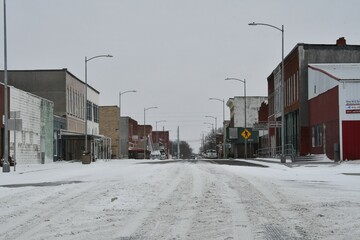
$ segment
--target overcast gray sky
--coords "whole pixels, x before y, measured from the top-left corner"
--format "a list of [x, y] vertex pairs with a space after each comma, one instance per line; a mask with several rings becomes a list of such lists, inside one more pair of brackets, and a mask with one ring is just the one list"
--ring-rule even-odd
[[[243, 95], [243, 83], [223, 80], [227, 77], [245, 78], [247, 82], [247, 96], [267, 96], [267, 77], [281, 60], [281, 32], [274, 29], [262, 26], [251, 27], [247, 24], [252, 21], [267, 23], [280, 27], [285, 25], [285, 56], [298, 42], [334, 44], [339, 37], [345, 37], [348, 44], [360, 45], [360, 0], [305, 0], [301, 1], [283, 0], [77, 0], [7, 0], [8, 69], [58, 69], [65, 68], [84, 81], [84, 58], [104, 54], [111, 54], [115, 58], [99, 58], [88, 62], [88, 83], [100, 92], [100, 105], [118, 105], [120, 91], [137, 90], [137, 93], [123, 94], [122, 99], [122, 115], [130, 116], [143, 125], [144, 108], [155, 106], [159, 108], [146, 111], [146, 123], [155, 126], [156, 121], [167, 120], [163, 123], [158, 123], [158, 129], [170, 130], [170, 139], [176, 139], [176, 127], [180, 126], [180, 139], [188, 141], [196, 153], [200, 145], [201, 134], [210, 132], [209, 126], [203, 122], [214, 122], [213, 118], [205, 118], [206, 115], [217, 116], [219, 127], [222, 123], [222, 102], [207, 100], [211, 97], [225, 99]], [[1, 39], [3, 39], [3, 9], [1, 0]], [[226, 107], [226, 119], [229, 119], [229, 112]], [[0, 63], [2, 70], [4, 66], [2, 57]], [[1, 42], [1, 57], [3, 54], [3, 46]]]

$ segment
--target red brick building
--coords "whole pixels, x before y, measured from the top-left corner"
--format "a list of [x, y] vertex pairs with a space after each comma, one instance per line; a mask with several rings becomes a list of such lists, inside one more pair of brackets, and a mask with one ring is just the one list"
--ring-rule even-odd
[[[144, 149], [147, 145], [147, 138], [144, 137], [144, 125], [139, 125], [137, 121], [129, 117], [120, 117], [120, 147], [121, 155], [120, 153], [121, 158], [127, 158], [144, 159]], [[152, 125], [145, 125], [145, 136], [151, 138], [152, 132]], [[150, 152], [146, 150], [146, 155], [149, 156]]]
[[[335, 44], [308, 44], [300, 43], [296, 45], [288, 55], [284, 58], [284, 93], [285, 133], [285, 145], [292, 145], [297, 156], [312, 154], [314, 150], [312, 147], [312, 131], [310, 123], [310, 115], [308, 97], [308, 65], [318, 63], [360, 63], [360, 45], [347, 45], [344, 38], [340, 38]], [[268, 77], [268, 89], [269, 111], [268, 122], [269, 120], [269, 147], [275, 148], [281, 145], [281, 131], [279, 124], [281, 121], [280, 97], [281, 89], [281, 62]]]

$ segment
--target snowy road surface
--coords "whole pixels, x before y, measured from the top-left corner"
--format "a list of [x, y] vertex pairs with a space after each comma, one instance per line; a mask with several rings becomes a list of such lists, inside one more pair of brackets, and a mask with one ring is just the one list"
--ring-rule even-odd
[[270, 239], [360, 239], [360, 166], [359, 161], [334, 165], [315, 164], [311, 165], [291, 167], [278, 164], [266, 163], [267, 168], [212, 164], [204, 161], [193, 162], [189, 161], [152, 163], [137, 160], [115, 160], [111, 161], [100, 161], [87, 165], [65, 162], [42, 165], [19, 165], [16, 172], [0, 173], [0, 239], [47, 239], [116, 239], [120, 240], [141, 239]]

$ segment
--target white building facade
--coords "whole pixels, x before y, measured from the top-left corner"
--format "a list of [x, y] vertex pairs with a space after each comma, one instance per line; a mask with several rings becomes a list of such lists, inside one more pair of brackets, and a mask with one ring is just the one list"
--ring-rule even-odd
[[[53, 102], [32, 94], [18, 89], [14, 87], [10, 87], [10, 112], [11, 110], [10, 119], [10, 131], [9, 135], [10, 139], [10, 150], [9, 154], [14, 158], [18, 164], [48, 163], [53, 162], [53, 112], [54, 106]], [[16, 118], [17, 120], [15, 125], [14, 123]], [[18, 129], [15, 132], [14, 129]]]

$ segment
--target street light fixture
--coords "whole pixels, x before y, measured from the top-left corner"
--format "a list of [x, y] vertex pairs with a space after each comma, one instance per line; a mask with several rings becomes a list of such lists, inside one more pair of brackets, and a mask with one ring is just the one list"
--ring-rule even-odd
[[160, 121], [156, 121], [156, 132], [157, 130], [157, 124], [163, 122], [168, 122], [165, 120], [158, 120]]
[[152, 107], [144, 108], [144, 140], [145, 141], [146, 139], [146, 143], [145, 142], [144, 143], [144, 158], [142, 159], [146, 159], [146, 154], [147, 144], [145, 144], [147, 143], [146, 130], [146, 111], [152, 109], [157, 109], [157, 107], [156, 106]]
[[122, 110], [121, 103], [121, 96], [127, 93], [135, 93], [138, 91], [134, 90], [128, 90], [130, 91], [125, 91], [123, 92], [119, 91], [119, 138], [118, 157], [121, 158], [121, 145], [122, 147], [121, 136], [120, 128], [121, 126], [121, 108]]
[[211, 129], [214, 130], [214, 124], [209, 122], [204, 122], [204, 124], [208, 124], [211, 125]]
[[282, 62], [281, 81], [281, 95], [280, 93], [281, 99], [280, 103], [281, 113], [281, 163], [285, 163], [286, 162], [285, 151], [285, 122], [284, 103], [284, 25], [281, 26], [281, 28], [275, 26], [270, 24], [264, 23], [259, 23], [253, 22], [248, 24], [248, 25], [252, 26], [256, 26], [258, 25], [270, 27], [275, 29], [281, 32], [282, 34]]
[[119, 114], [121, 118], [121, 96], [127, 93], [135, 93], [138, 91], [134, 90], [128, 90], [130, 91], [119, 92]]
[[85, 123], [85, 147], [84, 154], [86, 155], [88, 154], [87, 145], [87, 113], [88, 115], [87, 108], [87, 86], [88, 88], [87, 79], [87, 62], [92, 60], [96, 58], [107, 57], [112, 57], [114, 56], [107, 54], [109, 55], [99, 55], [89, 58], [88, 59], [86, 55], [85, 58], [85, 95], [84, 99], [85, 117], [84, 115]]
[[217, 131], [217, 117], [213, 116], [206, 116], [204, 117], [213, 118], [215, 121], [215, 134]]
[[[245, 127], [244, 131], [247, 127], [247, 117], [246, 112], [247, 114], [246, 106], [247, 108], [246, 101], [246, 97], [247, 99], [246, 92], [246, 79], [232, 78], [227, 78], [224, 80], [232, 80], [242, 82], [244, 85], [244, 125]], [[244, 151], [245, 159], [247, 158], [247, 139], [245, 139], [245, 147]]]
[[225, 160], [226, 154], [225, 150], [226, 144], [226, 137], [225, 120], [225, 101], [224, 99], [214, 98], [209, 98], [209, 100], [214, 100], [219, 101], [223, 103], [223, 157]]
[[168, 122], [165, 120], [158, 120], [160, 121], [156, 121], [156, 140], [158, 144], [159, 142], [159, 133], [157, 131], [157, 124], [163, 122]]

